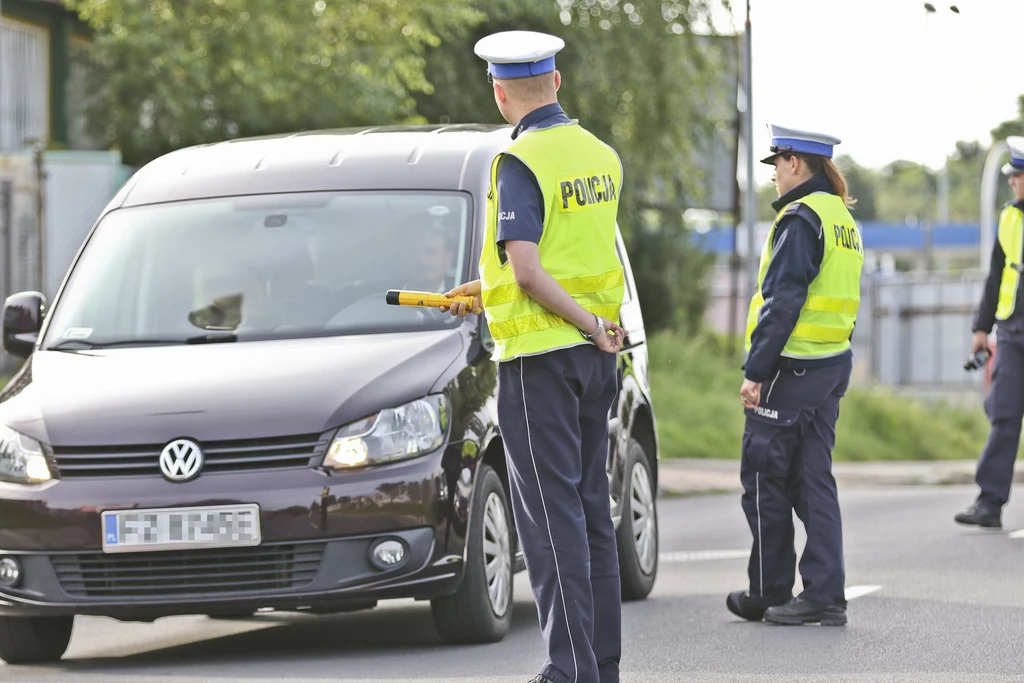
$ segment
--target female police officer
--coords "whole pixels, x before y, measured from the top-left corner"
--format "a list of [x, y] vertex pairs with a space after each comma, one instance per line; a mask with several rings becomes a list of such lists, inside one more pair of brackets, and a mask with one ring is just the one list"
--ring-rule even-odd
[[[726, 607], [742, 618], [781, 624], [846, 624], [845, 579], [840, 508], [830, 464], [840, 403], [852, 371], [851, 337], [859, 304], [863, 251], [859, 231], [848, 208], [852, 205], [845, 180], [830, 158], [838, 138], [770, 125], [772, 155], [761, 161], [775, 166], [774, 180], [780, 197], [772, 206], [778, 213], [762, 250], [757, 284], [748, 315], [745, 375], [740, 394], [747, 418], [742, 443], [741, 477], [744, 489], [742, 503], [754, 540], [748, 568], [749, 589], [729, 594]], [[794, 599], [795, 565], [793, 509], [805, 525], [807, 540], [800, 567], [804, 590]]]
[[[561, 76], [554, 66], [554, 55], [564, 44], [560, 38], [532, 32], [510, 31], [484, 37], [475, 52], [488, 63], [496, 104], [506, 120], [515, 125], [510, 145], [494, 159], [480, 267], [481, 280], [461, 285], [447, 294], [478, 294], [473, 310], [485, 309], [498, 363], [498, 418], [506, 453], [515, 520], [547, 647], [548, 660], [533, 683], [617, 683], [619, 677], [621, 606], [618, 562], [606, 471], [609, 413], [616, 390], [616, 356], [625, 333], [616, 323], [624, 292], [624, 273], [615, 248], [615, 225], [622, 180], [622, 166], [614, 150], [567, 117], [555, 99]], [[468, 314], [465, 304], [454, 303], [451, 314]]]

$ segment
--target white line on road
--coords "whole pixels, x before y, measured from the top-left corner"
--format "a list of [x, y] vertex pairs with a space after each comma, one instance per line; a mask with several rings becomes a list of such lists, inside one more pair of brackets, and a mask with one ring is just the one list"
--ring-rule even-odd
[[853, 586], [845, 588], [845, 596], [847, 600], [851, 600], [864, 596], [882, 589], [882, 586], [878, 585], [866, 585], [862, 586]]
[[1024, 538], [1024, 528], [1010, 533], [1007, 538], [1014, 539], [1019, 539]]
[[750, 555], [750, 549], [744, 550], [716, 550], [694, 551], [682, 551], [659, 553], [659, 561], [668, 563], [706, 561], [734, 559], [748, 559]]

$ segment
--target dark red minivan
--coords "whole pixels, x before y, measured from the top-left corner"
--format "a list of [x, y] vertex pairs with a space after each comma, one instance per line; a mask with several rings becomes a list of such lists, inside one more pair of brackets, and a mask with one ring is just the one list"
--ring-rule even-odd
[[[496, 641], [509, 629], [513, 576], [523, 568], [511, 512], [503, 448], [495, 414], [496, 374], [484, 317], [455, 318], [436, 310], [386, 305], [388, 289], [442, 292], [477, 275], [490, 161], [509, 141], [508, 127], [458, 125], [332, 131], [236, 141], [184, 149], [155, 160], [136, 173], [109, 203], [81, 248], [51, 306], [35, 292], [12, 295], [3, 309], [3, 347], [26, 362], [0, 394], [0, 656], [9, 663], [48, 662], [64, 655], [76, 614], [145, 621], [176, 614], [245, 615], [266, 609], [326, 612], [369, 608], [388, 597], [429, 599], [438, 631], [449, 642]], [[628, 284], [620, 316], [628, 335], [618, 363], [621, 390], [610, 415], [609, 512], [617, 523], [624, 598], [643, 599], [653, 587], [658, 561], [657, 492], [658, 448], [642, 316], [626, 251], [619, 244]]]

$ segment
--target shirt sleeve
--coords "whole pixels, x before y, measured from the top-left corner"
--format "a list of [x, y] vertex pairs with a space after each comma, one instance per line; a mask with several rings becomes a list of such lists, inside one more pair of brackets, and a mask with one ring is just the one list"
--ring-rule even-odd
[[814, 213], [801, 205], [796, 205], [784, 215], [776, 229], [772, 258], [768, 265], [762, 285], [763, 304], [757, 324], [751, 335], [751, 348], [744, 367], [746, 379], [756, 382], [765, 382], [772, 378], [782, 352], [794, 329], [807, 296], [810, 284], [818, 274], [824, 253], [824, 245], [820, 221]]
[[499, 244], [507, 240], [526, 241], [540, 243], [543, 227], [543, 211], [541, 190], [535, 176], [523, 162], [514, 156], [506, 155], [499, 162], [497, 174], [497, 240]]
[[1005, 263], [1005, 255], [998, 239], [995, 239], [993, 247], [989, 271], [981, 299], [977, 308], [972, 325], [972, 332], [982, 331], [990, 334], [995, 323], [995, 312], [997, 308], [1003, 268]]

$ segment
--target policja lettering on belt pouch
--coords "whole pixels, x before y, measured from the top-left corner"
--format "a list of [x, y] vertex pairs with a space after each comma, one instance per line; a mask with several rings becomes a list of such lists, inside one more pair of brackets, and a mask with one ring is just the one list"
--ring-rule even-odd
[[453, 301], [450, 311], [459, 315], [483, 309], [494, 344], [493, 360], [498, 361], [498, 418], [506, 452], [515, 521], [536, 603], [547, 656], [534, 683], [617, 683], [621, 650], [621, 593], [615, 531], [609, 511], [608, 452], [608, 414], [617, 391], [616, 356], [625, 334], [617, 321], [625, 290], [624, 272], [614, 243], [623, 166], [614, 150], [565, 115], [555, 96], [562, 77], [555, 69], [554, 56], [565, 44], [557, 36], [512, 30], [488, 36], [476, 43], [475, 53], [487, 62], [496, 104], [506, 120], [515, 125], [509, 146], [492, 162], [485, 237], [480, 264], [481, 280], [454, 288], [448, 295], [474, 295], [473, 307]]
[[975, 479], [980, 490], [973, 504], [953, 517], [957, 523], [1001, 529], [1001, 511], [1009, 499], [1024, 416], [1024, 314], [1021, 310], [1022, 262], [1024, 258], [1024, 137], [1014, 136], [1007, 139], [1011, 160], [1001, 168], [1014, 192], [1014, 200], [1002, 208], [987, 281], [972, 324], [973, 339], [970, 358], [964, 369], [975, 369], [984, 364], [990, 352], [988, 336], [997, 324], [998, 341], [991, 382], [984, 404], [991, 430], [978, 462]]
[[[852, 368], [851, 339], [860, 302], [860, 280], [864, 259], [862, 237], [849, 209], [852, 204], [844, 177], [831, 160], [837, 137], [769, 125], [772, 153], [761, 162], [775, 166], [774, 180], [780, 197], [773, 205], [777, 215], [762, 249], [757, 285], [747, 314], [745, 379], [740, 391], [745, 413], [741, 468], [742, 504], [753, 538], [747, 589], [727, 595], [727, 609], [744, 619], [781, 624], [845, 625], [847, 621], [841, 515], [831, 464], [840, 401], [846, 392]], [[792, 517], [794, 509], [806, 527], [807, 541], [799, 567], [804, 590], [794, 599], [796, 560]]]

